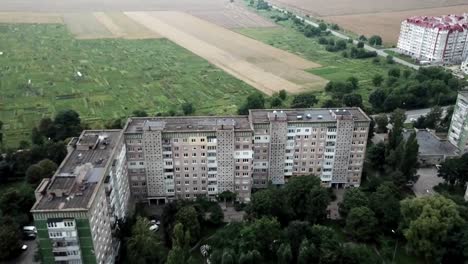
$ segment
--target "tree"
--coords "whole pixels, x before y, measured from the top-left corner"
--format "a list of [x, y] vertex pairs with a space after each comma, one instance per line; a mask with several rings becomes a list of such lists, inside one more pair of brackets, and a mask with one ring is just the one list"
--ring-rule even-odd
[[300, 245], [297, 259], [297, 263], [300, 264], [318, 263], [318, 253], [316, 248], [315, 245], [309, 242], [308, 239], [303, 239]]
[[382, 83], [384, 80], [383, 76], [381, 74], [378, 74], [374, 75], [372, 79], [372, 83], [376, 86], [380, 87]]
[[354, 93], [353, 94], [349, 94], [344, 96], [343, 99], [344, 104], [349, 107], [362, 107], [362, 99], [361, 95]]
[[222, 256], [221, 263], [222, 264], [235, 264], [236, 262], [234, 258], [235, 253], [230, 249], [224, 249]]
[[289, 221], [288, 225], [285, 230], [285, 236], [289, 242], [293, 255], [293, 256], [297, 256], [300, 248], [300, 244], [303, 240], [312, 235], [312, 231], [310, 223], [306, 221], [299, 221], [295, 220], [290, 222]]
[[37, 127], [33, 127], [31, 133], [31, 142], [36, 145], [42, 145], [44, 142], [44, 138], [39, 131]]
[[270, 188], [258, 191], [252, 194], [251, 201], [246, 210], [248, 214], [256, 218], [259, 218], [263, 216], [270, 216], [275, 217], [283, 224], [288, 222], [294, 213], [288, 202], [283, 197], [282, 191], [276, 188]]
[[48, 117], [44, 118], [42, 118], [38, 126], [38, 129], [39, 133], [43, 135], [47, 138], [54, 138], [55, 136], [55, 132], [54, 123], [52, 119]]
[[302, 94], [295, 95], [291, 104], [291, 107], [294, 108], [306, 108], [314, 106], [318, 101], [316, 97], [316, 96], [311, 93], [300, 93]]
[[447, 249], [443, 247], [443, 243], [447, 240], [447, 235], [450, 230], [462, 224], [463, 220], [460, 216], [455, 203], [451, 200], [439, 195], [408, 199], [401, 201], [401, 210], [402, 220], [400, 224], [404, 235], [407, 240], [407, 245], [413, 253], [424, 256], [427, 259], [432, 258], [438, 263]]
[[325, 23], [321, 22], [320, 24], [319, 22], [319, 29], [322, 31], [326, 31], [327, 29], [327, 25]]
[[440, 106], [433, 106], [430, 111], [426, 116], [425, 120], [425, 124], [426, 128], [435, 129], [438, 127], [441, 121], [442, 117], [443, 110], [442, 109]]
[[6, 216], [10, 216], [14, 221], [14, 222], [20, 226], [27, 225], [31, 220], [31, 216], [29, 213], [29, 211], [35, 202], [34, 189], [29, 185], [26, 184], [21, 186], [14, 189], [10, 189], [3, 193], [0, 197], [0, 210], [2, 214]]
[[287, 264], [291, 263], [292, 259], [292, 254], [290, 245], [286, 243], [282, 243], [278, 249], [276, 256], [277, 254], [278, 263], [281, 264]]
[[382, 262], [374, 252], [368, 247], [364, 245], [358, 245], [348, 244], [343, 247], [342, 252], [342, 258], [341, 263], [352, 264], [371, 264], [380, 263]]
[[41, 168], [42, 172], [42, 177], [45, 178], [51, 178], [57, 169], [57, 167], [58, 167], [56, 163], [49, 159], [44, 159], [37, 163], [37, 165]]
[[275, 219], [263, 217], [253, 221], [240, 230], [240, 237], [239, 246], [240, 250], [244, 252], [250, 250], [256, 250], [266, 255], [274, 254], [271, 244], [276, 240], [280, 239], [281, 231], [279, 222]]
[[396, 230], [398, 226], [400, 216], [400, 212], [399, 193], [395, 185], [391, 183], [384, 183], [377, 188], [376, 192], [372, 193], [369, 200], [369, 207], [374, 213], [379, 222], [379, 226], [383, 228], [387, 232], [391, 231], [392, 229]]
[[369, 42], [370, 45], [375, 46], [381, 46], [382, 44], [382, 39], [381, 37], [377, 35], [374, 35], [370, 37], [368, 42]]
[[348, 234], [355, 239], [359, 241], [367, 241], [371, 240], [376, 228], [377, 224], [377, 220], [373, 211], [367, 207], [363, 206], [355, 207], [350, 210], [347, 216], [345, 229]]
[[197, 212], [193, 206], [189, 205], [183, 207], [177, 212], [175, 216], [176, 222], [180, 223], [189, 231], [192, 241], [190, 242], [194, 242], [198, 240], [200, 235], [200, 225], [198, 220], [198, 216]]
[[110, 120], [103, 126], [107, 129], [121, 129], [123, 128], [123, 124], [124, 122], [122, 118], [116, 118], [111, 120]]
[[359, 84], [359, 80], [356, 77], [352, 76], [348, 78], [347, 81], [350, 85], [351, 84], [352, 89], [354, 89], [354, 90], [358, 88]]
[[365, 35], [360, 35], [358, 39], [359, 41], [363, 41], [363, 42], [367, 41], [367, 37], [363, 36]]
[[265, 99], [263, 95], [259, 93], [255, 93], [248, 96], [245, 103], [239, 108], [238, 113], [242, 115], [244, 115], [248, 114], [249, 110], [252, 109], [264, 109], [265, 107]]
[[184, 231], [184, 227], [181, 223], [177, 223], [174, 228], [173, 233], [173, 246], [168, 255], [166, 264], [186, 264], [190, 256], [189, 251], [189, 244], [191, 240], [189, 231]]
[[218, 203], [217, 203], [213, 205], [208, 209], [209, 215], [210, 213], [209, 222], [210, 222], [215, 225], [219, 225], [222, 223], [224, 216], [224, 214], [221, 208]]
[[357, 44], [357, 48], [364, 48], [364, 43], [361, 41], [360, 40]]
[[[314, 210], [314, 213], [323, 214], [323, 212], [319, 212], [321, 208], [320, 201], [320, 189], [314, 189], [316, 188], [320, 188], [320, 178], [313, 176], [305, 176], [301, 177], [295, 177], [289, 180], [288, 183], [284, 187], [284, 195], [287, 202], [288, 207], [292, 208], [294, 215], [297, 219], [304, 220], [310, 209]], [[314, 204], [314, 199], [317, 199], [318, 204]], [[314, 194], [310, 195], [312, 190], [314, 190]]]
[[309, 241], [316, 246], [318, 253], [316, 256], [319, 256], [319, 260], [313, 263], [339, 263], [340, 255], [340, 242], [335, 231], [328, 227], [317, 225], [312, 226], [312, 234]]
[[369, 162], [371, 167], [377, 170], [382, 171], [383, 171], [385, 163], [386, 157], [386, 147], [384, 143], [380, 142], [376, 144], [369, 147], [367, 155], [367, 159]]
[[190, 115], [194, 113], [195, 111], [195, 109], [192, 103], [188, 102], [187, 102], [183, 104], [182, 105], [182, 110], [185, 116], [186, 115]]
[[4, 223], [4, 220], [0, 227], [0, 260], [7, 260], [15, 256], [19, 253], [21, 245], [21, 236], [19, 231], [19, 227], [12, 221], [8, 223]]
[[342, 217], [346, 217], [351, 209], [353, 208], [367, 206], [368, 204], [368, 199], [367, 197], [360, 189], [356, 188], [351, 188], [353, 189], [348, 189], [344, 194], [343, 198], [343, 202], [339, 204], [339, 212]]
[[414, 131], [406, 141], [405, 146], [405, 150], [403, 158], [401, 164], [400, 170], [406, 178], [406, 180], [412, 180], [413, 177], [416, 173], [419, 165], [418, 161], [419, 145], [416, 138], [416, 134]]
[[42, 168], [37, 164], [35, 164], [30, 166], [29, 166], [27, 170], [26, 171], [26, 178], [28, 182], [32, 184], [36, 184], [38, 183], [42, 180], [43, 174]]
[[386, 57], [386, 60], [387, 64], [394, 64], [394, 61], [393, 56], [389, 55]]
[[4, 122], [0, 121], [0, 145], [4, 144], [3, 143], [3, 123]]
[[62, 110], [57, 113], [54, 119], [53, 126], [55, 130], [55, 135], [54, 140], [63, 140], [69, 137], [75, 136], [79, 135], [82, 129], [81, 124], [81, 120], [79, 115], [76, 111], [72, 110]]
[[162, 249], [159, 240], [154, 232], [149, 231], [150, 224], [148, 219], [141, 217], [137, 217], [136, 223], [132, 228], [132, 235], [129, 239], [127, 243], [127, 252], [129, 260], [133, 263], [141, 264], [152, 263], [163, 263]]
[[468, 180], [468, 152], [459, 157], [449, 158], [442, 162], [440, 168], [438, 172], [438, 176], [443, 178], [446, 182], [453, 186], [456, 185], [464, 188]]
[[389, 150], [393, 150], [394, 149], [398, 146], [403, 139], [402, 130], [403, 132], [403, 126], [406, 119], [406, 115], [404, 111], [400, 109], [395, 109], [390, 116], [390, 123], [392, 124], [392, 128], [390, 132], [389, 133]]
[[270, 104], [272, 108], [279, 107], [281, 107], [283, 103], [282, 99], [278, 96], [273, 96], [275, 97], [272, 97]]
[[306, 218], [310, 223], [315, 224], [320, 222], [326, 219], [327, 213], [327, 208], [330, 201], [330, 196], [327, 190], [320, 186], [314, 186], [310, 191], [307, 198], [307, 211]]
[[389, 77], [392, 77], [399, 78], [401, 73], [399, 68], [395, 68], [397, 67], [389, 69], [388, 74]]
[[321, 34], [321, 30], [320, 29], [310, 25], [306, 25], [304, 28], [304, 35], [309, 38], [313, 37], [318, 36]]
[[382, 89], [377, 89], [369, 95], [369, 102], [376, 111], [381, 111], [379, 110], [383, 109], [383, 105], [385, 101], [387, 96], [386, 92]]
[[287, 97], [287, 92], [283, 89], [284, 90], [280, 90], [279, 93], [279, 97], [281, 100], [285, 100]]
[[386, 114], [384, 113], [381, 114], [375, 117], [375, 121], [377, 125], [377, 133], [387, 133], [388, 129], [387, 127], [388, 125], [388, 118]]
[[147, 117], [148, 115], [148, 113], [146, 111], [142, 110], [135, 110], [132, 112], [132, 116], [137, 117]]

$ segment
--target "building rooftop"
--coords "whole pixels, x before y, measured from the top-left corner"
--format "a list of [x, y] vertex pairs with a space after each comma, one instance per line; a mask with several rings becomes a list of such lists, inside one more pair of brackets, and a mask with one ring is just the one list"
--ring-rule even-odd
[[[456, 156], [457, 147], [453, 145], [449, 142], [445, 140], [442, 140], [436, 136], [432, 132], [425, 130], [416, 130], [416, 138], [418, 142], [419, 146], [419, 155], [439, 155], [452, 156]], [[406, 140], [410, 136], [413, 131], [407, 131], [402, 134]]]
[[288, 122], [332, 122], [336, 120], [336, 116], [341, 116], [350, 117], [357, 121], [370, 121], [369, 117], [359, 108], [341, 108], [337, 109], [315, 108], [310, 108], [306, 109], [272, 109], [250, 110], [250, 115], [253, 123], [268, 123], [272, 116], [276, 116], [281, 119], [282, 115], [286, 117]]
[[214, 131], [218, 129], [233, 127], [237, 130], [252, 130], [249, 121], [248, 116], [227, 116], [223, 117], [217, 116], [205, 116], [197, 117], [190, 116], [186, 117], [160, 117], [130, 118], [128, 123], [125, 129], [125, 133], [136, 133], [141, 132], [144, 130], [161, 130], [165, 132], [201, 131]]
[[456, 15], [434, 16], [417, 16], [411, 17], [406, 20], [407, 22], [418, 26], [430, 28], [436, 28], [442, 30], [458, 31], [462, 32], [468, 28], [468, 14], [462, 15]]
[[109, 130], [95, 131], [89, 130], [83, 132], [78, 139], [72, 139], [73, 144], [71, 150], [54, 175], [49, 181], [46, 187], [42, 186], [40, 191], [42, 192], [32, 209], [33, 212], [44, 210], [87, 209], [92, 198], [97, 188], [105, 178], [105, 173], [106, 169], [112, 162], [112, 156], [118, 141], [121, 134], [121, 130]]

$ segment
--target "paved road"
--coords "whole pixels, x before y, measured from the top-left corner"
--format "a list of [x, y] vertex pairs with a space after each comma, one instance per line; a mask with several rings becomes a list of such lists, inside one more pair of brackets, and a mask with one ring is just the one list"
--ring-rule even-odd
[[[423, 109], [419, 109], [409, 110], [405, 111], [406, 117], [405, 123], [410, 123], [414, 121], [412, 120], [417, 120], [420, 116], [424, 116], [428, 114], [430, 112], [431, 108], [425, 108]], [[444, 106], [443, 108], [442, 106], [443, 112], [442, 117], [444, 117], [446, 113], [448, 106]], [[378, 115], [372, 115], [373, 119], [374, 118]], [[388, 116], [390, 115], [389, 113]]]
[[37, 241], [35, 240], [27, 240], [22, 242], [22, 243], [27, 245], [28, 249], [20, 254], [16, 259], [6, 262], [4, 263], [7, 264], [32, 264], [39, 263], [34, 261], [34, 256], [37, 250]]
[[414, 192], [417, 197], [433, 195], [435, 194], [433, 187], [444, 181], [443, 179], [437, 176], [437, 170], [434, 166], [429, 168], [420, 168], [417, 173], [420, 176], [417, 182], [414, 184], [413, 189]]
[[[418, 70], [420, 66], [413, 64], [401, 59], [395, 57], [393, 58], [395, 62], [408, 67]], [[373, 47], [366, 44], [365, 43], [364, 48], [369, 51], [375, 51], [378, 55], [379, 56], [385, 57], [390, 56], [383, 50], [377, 49]], [[348, 36], [337, 31], [333, 30], [327, 29], [331, 34], [335, 36], [346, 40], [351, 39]], [[307, 24], [317, 27], [319, 26], [318, 23], [312, 21], [298, 15], [295, 16], [300, 19], [301, 19]], [[275, 9], [286, 14], [287, 10], [280, 7], [272, 4], [270, 2], [270, 4], [274, 10]], [[353, 40], [354, 45], [355, 44], [359, 43], [358, 42], [357, 40]]]

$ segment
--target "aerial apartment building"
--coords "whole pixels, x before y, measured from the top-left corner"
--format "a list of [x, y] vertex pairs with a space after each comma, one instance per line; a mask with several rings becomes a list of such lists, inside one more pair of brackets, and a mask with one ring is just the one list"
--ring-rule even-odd
[[419, 16], [408, 18], [401, 23], [401, 28], [397, 48], [404, 54], [409, 55], [423, 62], [424, 61], [435, 64], [459, 64], [467, 58], [468, 54], [467, 44], [468, 34], [468, 14], [462, 15], [450, 15], [437, 17]]
[[455, 105], [448, 136], [449, 141], [458, 148], [460, 154], [468, 152], [468, 91], [460, 91], [458, 95], [457, 101]]
[[129, 204], [130, 194], [126, 165], [126, 150], [121, 130], [107, 130], [103, 131], [84, 131], [79, 138], [75, 138], [68, 144], [68, 154], [52, 178], [43, 180], [35, 191], [36, 202], [31, 210], [38, 233], [39, 245], [42, 257], [43, 263], [113, 263], [118, 252], [120, 242], [114, 236], [117, 220], [125, 218]]
[[364, 159], [370, 120], [358, 107], [344, 109], [295, 109], [273, 110], [251, 110], [248, 116], [208, 117], [172, 117], [130, 118], [124, 130], [131, 195], [138, 201], [147, 200], [161, 202], [181, 198], [192, 199], [200, 196], [213, 197], [224, 191], [236, 192], [240, 201], [249, 202], [252, 188], [265, 188], [269, 184], [282, 185], [291, 177], [312, 174], [320, 177], [324, 186], [335, 187], [359, 186]]

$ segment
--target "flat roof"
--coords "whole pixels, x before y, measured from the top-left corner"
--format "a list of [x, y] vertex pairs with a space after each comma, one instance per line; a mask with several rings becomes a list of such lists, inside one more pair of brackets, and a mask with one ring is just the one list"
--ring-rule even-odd
[[87, 209], [93, 195], [105, 177], [106, 167], [112, 164], [113, 153], [119, 140], [121, 134], [121, 130], [85, 130], [77, 140], [73, 139], [75, 144], [54, 175], [50, 180], [44, 194], [33, 206], [32, 211], [50, 210], [79, 209]]
[[161, 130], [164, 132], [181, 132], [204, 131], [214, 131], [223, 126], [234, 126], [235, 130], [252, 130], [248, 117], [249, 116], [188, 116], [186, 117], [134, 117], [130, 118], [125, 129], [125, 133], [141, 133], [144, 129], [148, 129], [148, 127], [155, 130]]
[[285, 114], [288, 122], [331, 122], [336, 120], [334, 115], [352, 116], [355, 121], [370, 121], [370, 118], [359, 108], [306, 108], [304, 109], [260, 109], [250, 110], [250, 114], [253, 123], [269, 123], [268, 114], [275, 113], [279, 115]]
[[[416, 138], [418, 142], [419, 146], [419, 155], [435, 155], [456, 156], [457, 154], [457, 147], [453, 145], [447, 140], [442, 140], [436, 136], [432, 132], [425, 130], [416, 130]], [[407, 140], [413, 131], [414, 130], [410, 130], [403, 133], [404, 138]]]

